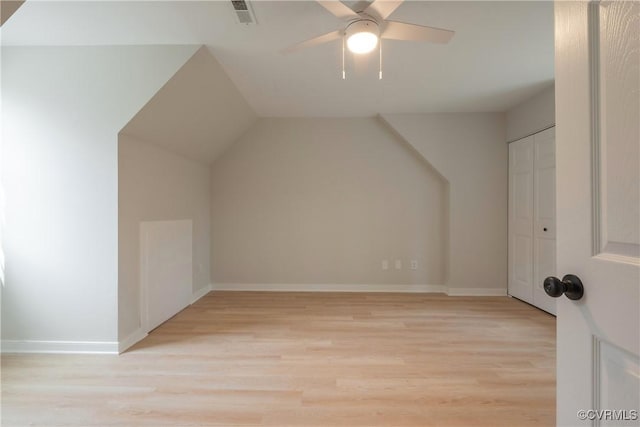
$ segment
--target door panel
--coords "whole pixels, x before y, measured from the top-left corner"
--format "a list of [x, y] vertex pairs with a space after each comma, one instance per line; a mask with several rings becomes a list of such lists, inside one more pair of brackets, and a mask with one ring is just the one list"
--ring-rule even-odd
[[510, 154], [509, 189], [509, 224], [511, 241], [509, 243], [510, 256], [509, 267], [509, 294], [529, 302], [533, 300], [532, 265], [533, 211], [533, 143], [533, 137], [528, 137], [510, 144], [509, 150]]
[[[638, 29], [640, 22], [637, 2], [615, 2], [616, 4], [604, 5], [597, 10], [601, 30], [599, 34], [599, 100], [599, 143], [596, 152], [600, 178], [596, 188], [599, 204], [600, 252], [636, 258], [640, 257], [640, 170], [637, 163], [640, 158], [640, 146], [628, 136], [638, 134], [638, 123], [640, 116], [638, 84], [640, 77], [640, 56], [638, 52]], [[635, 39], [630, 33], [635, 30]]]
[[535, 171], [534, 194], [533, 266], [533, 304], [553, 314], [556, 314], [556, 301], [545, 294], [543, 287], [543, 282], [546, 277], [556, 275], [556, 211], [555, 193], [556, 179], [555, 156], [555, 128], [551, 128], [534, 135], [534, 167]]
[[514, 296], [529, 301], [531, 297], [532, 257], [532, 240], [527, 236], [514, 235], [513, 260], [514, 260], [513, 273], [513, 286], [509, 292]]
[[595, 398], [595, 406], [599, 408], [623, 408], [622, 411], [628, 410], [627, 414], [623, 412], [621, 418], [617, 419], [603, 420], [601, 424], [607, 426], [639, 426], [638, 420], [633, 420], [632, 410], [637, 408], [640, 401], [640, 389], [637, 385], [637, 380], [640, 376], [640, 359], [635, 355], [609, 343], [595, 339], [594, 345], [596, 350], [594, 363], [596, 371], [595, 376], [595, 382], [599, 384]]
[[[640, 349], [640, 255], [638, 251], [640, 143], [638, 120], [640, 113], [640, 83], [638, 65], [640, 61], [640, 2], [555, 2], [557, 177], [557, 258], [559, 275], [573, 273], [583, 280], [585, 291], [583, 299], [575, 302], [561, 296], [558, 301], [557, 340], [557, 390], [558, 426], [638, 424], [638, 420], [628, 421], [613, 418], [639, 409], [640, 383], [638, 364]], [[606, 417], [606, 413], [593, 413], [595, 419], [580, 419], [577, 410], [619, 411]]]
[[535, 242], [534, 257], [536, 261], [534, 264], [534, 287], [533, 304], [549, 313], [556, 314], [556, 300], [547, 296], [542, 285], [545, 278], [556, 275], [556, 243], [555, 239], [541, 238], [537, 238]]

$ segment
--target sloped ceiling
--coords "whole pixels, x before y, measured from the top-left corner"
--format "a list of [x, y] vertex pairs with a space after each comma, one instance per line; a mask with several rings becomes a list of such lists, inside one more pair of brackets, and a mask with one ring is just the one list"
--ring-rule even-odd
[[271, 117], [310, 116], [367, 116], [394, 113], [506, 111], [549, 85], [554, 77], [553, 1], [405, 1], [389, 19], [452, 29], [457, 33], [448, 45], [414, 42], [384, 41], [383, 46], [383, 80], [377, 80], [377, 54], [355, 60], [350, 54], [347, 58], [347, 80], [341, 79], [341, 47], [338, 41], [286, 56], [279, 51], [293, 43], [340, 28], [341, 22], [314, 1], [252, 1], [257, 24], [248, 26], [237, 23], [230, 0], [215, 1], [27, 1], [3, 27], [2, 43], [6, 45], [111, 45], [134, 44], [203, 44], [208, 46], [253, 109], [261, 116]]
[[120, 132], [153, 143], [197, 161], [211, 163], [232, 143], [256, 121], [256, 115], [207, 47], [201, 47]]

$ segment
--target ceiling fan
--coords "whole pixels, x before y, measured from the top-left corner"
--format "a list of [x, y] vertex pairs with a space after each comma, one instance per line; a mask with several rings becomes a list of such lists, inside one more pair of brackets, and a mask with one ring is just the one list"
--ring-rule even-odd
[[[290, 46], [281, 52], [287, 54], [343, 38], [343, 78], [345, 78], [344, 65], [344, 44], [352, 52], [358, 54], [365, 54], [374, 50], [379, 44], [379, 39], [386, 39], [416, 41], [423, 41], [442, 44], [448, 43], [455, 33], [454, 31], [432, 27], [387, 20], [386, 18], [392, 14], [403, 2], [403, 0], [376, 0], [361, 11], [354, 10], [337, 0], [315, 0], [322, 6], [335, 16], [347, 22], [344, 29], [333, 31]], [[383, 74], [380, 70], [380, 79]]]

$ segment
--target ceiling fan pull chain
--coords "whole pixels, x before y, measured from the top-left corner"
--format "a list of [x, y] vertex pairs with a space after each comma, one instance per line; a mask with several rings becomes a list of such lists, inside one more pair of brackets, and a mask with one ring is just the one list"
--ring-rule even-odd
[[379, 42], [379, 80], [383, 79], [382, 78], [382, 39], [380, 39]]
[[345, 64], [345, 38], [343, 35], [342, 52], [342, 79], [344, 80], [346, 79]]

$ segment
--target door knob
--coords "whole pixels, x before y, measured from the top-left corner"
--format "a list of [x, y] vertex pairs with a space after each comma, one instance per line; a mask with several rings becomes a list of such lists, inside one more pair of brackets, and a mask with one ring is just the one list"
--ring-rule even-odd
[[545, 292], [550, 296], [556, 298], [564, 294], [571, 300], [577, 300], [581, 299], [584, 293], [584, 288], [580, 279], [574, 275], [568, 274], [563, 277], [562, 281], [556, 277], [551, 276], [546, 278], [543, 285]]

